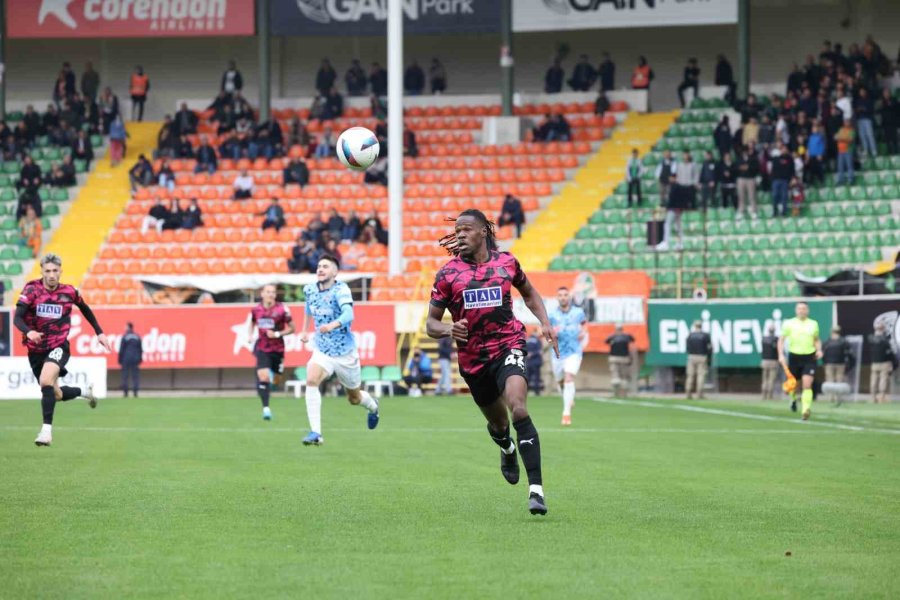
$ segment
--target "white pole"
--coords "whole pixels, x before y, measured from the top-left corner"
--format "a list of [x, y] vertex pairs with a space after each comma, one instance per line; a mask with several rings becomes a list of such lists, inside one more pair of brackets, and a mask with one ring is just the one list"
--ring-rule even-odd
[[389, 221], [389, 271], [391, 275], [399, 275], [404, 271], [402, 246], [403, 218], [403, 94], [402, 86], [403, 74], [403, 23], [402, 0], [388, 0], [387, 48], [388, 56], [388, 150], [390, 154], [388, 165]]

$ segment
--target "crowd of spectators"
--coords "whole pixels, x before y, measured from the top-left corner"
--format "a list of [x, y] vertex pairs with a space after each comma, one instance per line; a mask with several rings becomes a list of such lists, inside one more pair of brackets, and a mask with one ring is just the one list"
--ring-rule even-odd
[[194, 197], [186, 207], [181, 200], [172, 199], [167, 207], [161, 199], [157, 200], [143, 220], [141, 229], [144, 234], [154, 228], [158, 233], [167, 230], [186, 229], [190, 230], [204, 226], [202, 212], [198, 202]]
[[335, 208], [327, 212], [313, 217], [306, 229], [299, 234], [287, 263], [288, 271], [292, 273], [315, 272], [320, 256], [327, 254], [337, 257], [342, 264], [342, 269], [353, 270], [359, 257], [359, 250], [352, 247], [349, 254], [342, 255], [338, 247], [341, 243], [368, 246], [378, 244], [387, 245], [389, 237], [376, 210], [367, 217], [361, 217], [351, 210], [345, 219]]

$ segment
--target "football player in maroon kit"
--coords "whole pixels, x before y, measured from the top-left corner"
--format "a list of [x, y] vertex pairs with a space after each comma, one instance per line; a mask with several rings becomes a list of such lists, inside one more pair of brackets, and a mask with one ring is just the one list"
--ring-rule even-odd
[[275, 284], [265, 284], [261, 290], [261, 302], [251, 310], [250, 339], [253, 339], [254, 328], [258, 329], [259, 335], [254, 350], [256, 359], [257, 391], [262, 403], [264, 420], [272, 420], [272, 414], [269, 406], [270, 390], [275, 377], [279, 376], [283, 373], [285, 348], [284, 337], [293, 333], [295, 328], [289, 308], [284, 304], [277, 301], [277, 288]]
[[[546, 514], [547, 510], [542, 485], [540, 439], [526, 407], [527, 385], [525, 366], [525, 327], [514, 317], [511, 293], [513, 286], [519, 291], [528, 307], [539, 321], [543, 334], [559, 356], [557, 341], [540, 294], [530, 283], [514, 256], [496, 249], [493, 224], [478, 210], [471, 209], [462, 212], [455, 221], [455, 232], [440, 241], [454, 257], [436, 275], [427, 322], [427, 334], [433, 338], [451, 337], [456, 341], [460, 370], [477, 404], [488, 421], [488, 433], [501, 450], [501, 473], [511, 485], [519, 481], [518, 450], [527, 474], [529, 485], [529, 509], [532, 514]], [[441, 322], [445, 311], [449, 309], [453, 322], [448, 324]], [[510, 419], [517, 434], [517, 444], [513, 442], [510, 432]]]
[[41, 278], [26, 282], [16, 306], [14, 325], [22, 333], [32, 371], [40, 384], [42, 397], [43, 425], [35, 441], [36, 446], [50, 446], [52, 441], [52, 425], [56, 401], [66, 401], [82, 396], [88, 399], [91, 408], [95, 408], [97, 403], [90, 383], [83, 393], [80, 387], [60, 386], [59, 379], [67, 374], [66, 365], [70, 357], [68, 337], [71, 325], [71, 314], [73, 306], [77, 306], [95, 332], [102, 347], [112, 353], [112, 348], [91, 310], [75, 287], [60, 282], [62, 259], [54, 254], [47, 254], [40, 259]]

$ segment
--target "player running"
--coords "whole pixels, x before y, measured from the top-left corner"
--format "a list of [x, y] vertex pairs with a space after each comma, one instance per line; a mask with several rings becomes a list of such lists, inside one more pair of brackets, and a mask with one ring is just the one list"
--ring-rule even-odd
[[340, 263], [334, 256], [324, 255], [319, 259], [317, 267], [317, 282], [304, 287], [306, 307], [301, 335], [301, 339], [305, 344], [308, 340], [307, 327], [308, 317], [312, 317], [316, 330], [313, 340], [315, 349], [308, 364], [305, 396], [310, 432], [303, 440], [303, 445], [319, 445], [323, 443], [321, 420], [321, 396], [319, 385], [334, 373], [346, 391], [350, 404], [361, 406], [368, 410], [368, 429], [375, 429], [380, 419], [378, 402], [366, 391], [361, 388], [361, 373], [359, 356], [355, 339], [350, 329], [354, 316], [351, 291], [346, 283], [336, 281]]
[[[450, 336], [457, 342], [459, 367], [476, 403], [488, 421], [488, 433], [501, 450], [501, 473], [511, 485], [519, 481], [517, 446], [510, 436], [510, 416], [518, 438], [518, 447], [529, 481], [529, 509], [532, 514], [547, 514], [542, 483], [541, 460], [539, 436], [526, 407], [527, 387], [525, 365], [525, 327], [512, 314], [511, 287], [518, 289], [528, 307], [538, 319], [544, 335], [559, 357], [559, 349], [541, 297], [528, 281], [517, 260], [509, 253], [496, 251], [493, 225], [481, 211], [470, 209], [462, 212], [456, 220], [454, 233], [442, 239], [441, 243], [454, 257], [437, 273], [430, 304], [426, 328], [429, 336], [437, 339]], [[449, 310], [453, 320], [451, 324], [441, 323], [445, 310]]]
[[250, 339], [254, 338], [254, 329], [258, 329], [259, 335], [254, 348], [254, 354], [256, 358], [257, 392], [263, 405], [263, 419], [267, 421], [273, 419], [269, 403], [271, 386], [275, 379], [283, 374], [285, 346], [283, 338], [294, 332], [295, 328], [289, 308], [284, 304], [277, 301], [277, 288], [275, 284], [266, 284], [261, 290], [261, 302], [251, 310]]
[[91, 408], [96, 408], [97, 401], [93, 394], [93, 387], [90, 383], [83, 394], [80, 387], [59, 386], [59, 379], [67, 374], [66, 365], [70, 357], [68, 338], [71, 324], [70, 319], [73, 306], [77, 306], [96, 334], [99, 342], [109, 353], [112, 349], [95, 316], [76, 288], [70, 285], [60, 283], [62, 259], [54, 254], [47, 254], [40, 259], [41, 279], [26, 282], [16, 306], [14, 325], [23, 333], [23, 343], [27, 349], [30, 366], [41, 387], [41, 400], [43, 415], [43, 425], [35, 441], [36, 446], [50, 446], [52, 442], [52, 425], [56, 401], [66, 401], [82, 396], [88, 400]]
[[557, 294], [558, 306], [549, 311], [549, 320], [557, 336], [559, 347], [559, 358], [551, 356], [552, 367], [555, 378], [562, 392], [563, 409], [561, 425], [566, 426], [571, 426], [571, 410], [575, 402], [575, 378], [579, 372], [583, 356], [582, 343], [586, 335], [585, 325], [586, 317], [583, 309], [572, 304], [570, 290], [564, 286], [559, 288]]
[[[789, 370], [795, 379], [801, 379], [802, 383], [801, 401], [802, 405], [802, 420], [808, 420], [810, 416], [813, 397], [813, 387], [817, 364], [817, 360], [823, 356], [819, 334], [819, 324], [814, 320], [809, 318], [809, 307], [807, 303], [801, 301], [795, 307], [796, 317], [783, 322], [777, 348], [779, 361], [784, 368]], [[792, 402], [791, 410], [796, 412], [796, 392], [792, 390], [791, 395]], [[785, 345], [787, 345], [787, 359], [785, 353]]]

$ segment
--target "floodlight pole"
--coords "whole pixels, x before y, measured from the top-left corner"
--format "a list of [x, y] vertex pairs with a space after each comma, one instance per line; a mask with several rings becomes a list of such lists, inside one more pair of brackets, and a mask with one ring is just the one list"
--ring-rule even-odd
[[500, 63], [502, 76], [501, 81], [502, 116], [512, 116], [513, 110], [514, 69], [513, 48], [512, 18], [513, 4], [512, 0], [501, 0], [501, 52]]
[[0, 0], [0, 120], [4, 120], [6, 116], [6, 80], [7, 76], [5, 47], [6, 43], [6, 4], [5, 0]]
[[402, 0], [388, 0], [387, 46], [388, 56], [388, 153], [389, 241], [388, 255], [389, 261], [389, 273], [394, 276], [403, 273], [402, 237], [403, 233], [403, 102], [403, 23]]
[[257, 25], [259, 72], [259, 122], [266, 122], [270, 120], [271, 100], [270, 36], [269, 17], [269, 0], [257, 0]]
[[738, 66], [737, 98], [741, 100], [745, 100], [749, 94], [750, 90], [750, 0], [738, 0], [737, 46]]

